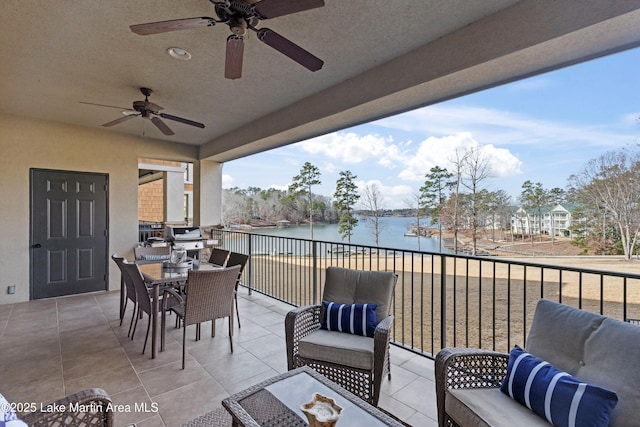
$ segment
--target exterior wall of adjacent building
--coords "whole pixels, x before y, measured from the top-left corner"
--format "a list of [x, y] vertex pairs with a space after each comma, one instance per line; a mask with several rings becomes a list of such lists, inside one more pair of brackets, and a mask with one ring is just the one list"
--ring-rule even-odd
[[572, 222], [572, 216], [570, 210], [559, 204], [547, 209], [542, 210], [542, 221], [539, 220], [538, 212], [528, 213], [521, 207], [512, 215], [511, 222], [511, 227], [512, 233], [516, 235], [527, 234], [538, 235], [541, 227], [542, 234], [550, 235], [571, 237], [572, 233], [570, 229]]
[[[3, 155], [0, 171], [0, 270], [0, 304], [20, 302], [29, 300], [30, 222], [30, 168], [100, 173], [108, 174], [109, 184], [109, 254], [116, 253], [130, 257], [137, 241], [138, 211], [138, 158], [143, 157], [189, 162], [196, 160], [198, 147], [189, 145], [122, 135], [104, 130], [27, 119], [0, 113], [0, 149]], [[120, 289], [120, 275], [114, 263], [109, 262], [109, 289]], [[8, 285], [16, 285], [16, 294], [7, 295]]]

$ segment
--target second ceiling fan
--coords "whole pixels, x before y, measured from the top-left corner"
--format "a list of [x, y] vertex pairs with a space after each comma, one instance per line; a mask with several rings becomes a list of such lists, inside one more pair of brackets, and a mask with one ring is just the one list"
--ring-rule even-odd
[[217, 18], [207, 17], [200, 17], [181, 19], [134, 25], [130, 26], [131, 31], [140, 35], [146, 35], [209, 26], [213, 26], [217, 23], [223, 23], [228, 25], [232, 33], [227, 39], [225, 65], [225, 77], [229, 79], [237, 79], [241, 77], [242, 73], [244, 42], [244, 35], [248, 29], [256, 32], [258, 39], [311, 71], [317, 71], [323, 67], [323, 61], [291, 41], [272, 30], [265, 28], [256, 28], [260, 21], [324, 6], [324, 0], [227, 0], [223, 1], [215, 0], [209, 0], [214, 6]]

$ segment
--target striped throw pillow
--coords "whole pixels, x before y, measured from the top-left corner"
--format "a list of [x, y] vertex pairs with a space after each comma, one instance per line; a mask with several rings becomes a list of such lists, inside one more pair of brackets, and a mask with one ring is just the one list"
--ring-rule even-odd
[[616, 405], [618, 400], [616, 393], [598, 386], [587, 384], [556, 368], [550, 364], [522, 350], [519, 346], [515, 346], [510, 355], [506, 375], [501, 385], [501, 390], [505, 393], [557, 427], [608, 427], [610, 414]]
[[357, 335], [373, 337], [376, 325], [376, 304], [341, 304], [333, 302], [323, 301], [324, 312], [321, 324], [321, 328], [326, 330], [344, 332]]

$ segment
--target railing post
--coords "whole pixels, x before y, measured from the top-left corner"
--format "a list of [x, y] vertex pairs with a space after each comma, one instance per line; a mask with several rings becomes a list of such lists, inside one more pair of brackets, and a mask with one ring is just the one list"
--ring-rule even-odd
[[318, 301], [318, 281], [317, 258], [317, 246], [318, 242], [314, 241], [311, 241], [312, 249], [312, 265], [313, 263], [312, 272], [312, 284], [313, 304], [315, 305], [319, 304]]
[[440, 281], [441, 293], [441, 349], [446, 348], [446, 330], [447, 332], [446, 323], [446, 299], [447, 295], [446, 288], [446, 256], [441, 255], [441, 279]]
[[248, 295], [251, 295], [252, 293], [253, 271], [251, 259], [252, 249], [252, 234], [248, 233], [247, 234], [247, 251], [250, 258], [249, 262], [248, 263], [248, 272], [247, 270], [248, 278]]

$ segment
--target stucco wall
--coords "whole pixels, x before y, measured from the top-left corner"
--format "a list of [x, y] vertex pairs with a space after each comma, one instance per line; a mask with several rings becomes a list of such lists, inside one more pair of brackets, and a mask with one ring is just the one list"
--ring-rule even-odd
[[[29, 120], [13, 116], [0, 114], [0, 149], [2, 166], [0, 170], [0, 304], [20, 302], [29, 300], [29, 207], [29, 168], [36, 168], [103, 173], [109, 175], [109, 254], [115, 252], [130, 257], [137, 240], [138, 208], [138, 157], [145, 157], [181, 161], [194, 161], [198, 147], [187, 145], [120, 135], [105, 130], [80, 127], [49, 122]], [[114, 263], [109, 261], [109, 287], [112, 291], [120, 288], [120, 275]], [[16, 294], [7, 295], [8, 285], [16, 285]]]

